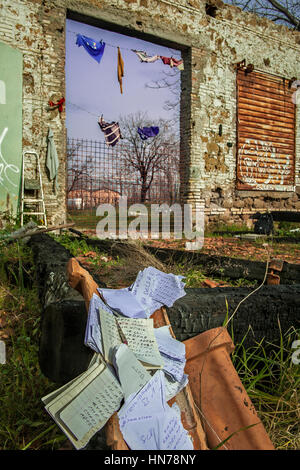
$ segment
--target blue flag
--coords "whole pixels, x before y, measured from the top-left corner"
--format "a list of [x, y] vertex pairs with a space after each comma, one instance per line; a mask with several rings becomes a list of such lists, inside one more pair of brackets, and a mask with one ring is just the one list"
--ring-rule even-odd
[[138, 132], [142, 140], [145, 140], [151, 137], [155, 137], [159, 132], [159, 127], [158, 127], [150, 126], [152, 127], [147, 127], [139, 128], [138, 126]]
[[76, 43], [78, 47], [83, 46], [88, 53], [99, 63], [100, 63], [104, 51], [105, 45], [105, 43], [101, 41], [99, 42], [85, 36], [78, 34], [77, 33], [77, 38]]

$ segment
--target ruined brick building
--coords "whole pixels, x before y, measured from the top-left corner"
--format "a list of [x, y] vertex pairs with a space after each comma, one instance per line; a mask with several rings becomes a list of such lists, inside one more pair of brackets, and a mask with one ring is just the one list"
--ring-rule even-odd
[[205, 202], [205, 211], [209, 220], [245, 221], [257, 209], [300, 210], [300, 107], [295, 105], [298, 97], [295, 86], [300, 78], [299, 62], [300, 54], [300, 33], [245, 12], [216, 0], [52, 0], [0, 0], [0, 210], [17, 203], [22, 151], [34, 148], [45, 161], [47, 126], [51, 125], [60, 161], [58, 180], [59, 187], [56, 194], [42, 164], [48, 223], [56, 224], [66, 220], [66, 144], [65, 111], [47, 109], [49, 100], [57, 101], [65, 96], [65, 22], [69, 18], [180, 49], [186, 66], [181, 73], [181, 197], [184, 202]]

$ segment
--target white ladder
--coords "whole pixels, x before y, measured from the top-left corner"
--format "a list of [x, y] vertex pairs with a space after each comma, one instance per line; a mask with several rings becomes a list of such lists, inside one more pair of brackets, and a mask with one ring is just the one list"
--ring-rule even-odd
[[[39, 157], [36, 151], [32, 150], [23, 152], [22, 173], [21, 200], [21, 226], [23, 226], [24, 219], [24, 215], [30, 215], [43, 216], [43, 224], [37, 227], [47, 227], [47, 222], [43, 191], [42, 180]], [[26, 177], [26, 172], [28, 172], [27, 164], [29, 159], [35, 159], [35, 165], [31, 165], [31, 173], [34, 174], [30, 177]]]

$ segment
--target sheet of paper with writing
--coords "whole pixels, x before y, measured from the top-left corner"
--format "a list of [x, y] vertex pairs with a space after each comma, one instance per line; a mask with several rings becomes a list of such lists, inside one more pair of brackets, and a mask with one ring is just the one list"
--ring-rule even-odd
[[153, 368], [162, 368], [164, 362], [159, 351], [156, 339], [154, 335], [153, 320], [149, 319], [121, 318], [118, 318], [118, 322], [127, 341], [128, 346], [136, 356], [146, 367]]
[[163, 364], [162, 358], [158, 349], [157, 342], [154, 335], [153, 320], [151, 319], [142, 319], [122, 317], [117, 318], [100, 308], [99, 307], [100, 320], [105, 359], [109, 361], [112, 365], [113, 361], [113, 352], [115, 348], [119, 346], [122, 342], [118, 327], [119, 326], [125, 339], [126, 339], [128, 346], [140, 361], [148, 368], [162, 368]]
[[180, 411], [177, 406], [171, 407], [166, 403], [164, 380], [164, 373], [161, 371], [157, 371], [149, 382], [137, 393], [128, 398], [118, 414], [121, 431], [126, 442], [132, 450], [192, 450], [193, 446], [192, 442], [186, 430], [183, 428], [180, 417]]
[[113, 413], [119, 409], [121, 401], [123, 397], [120, 387], [107, 367], [104, 372], [97, 376], [70, 404], [66, 406], [60, 414], [60, 418], [75, 436], [79, 441], [92, 429], [98, 430], [102, 428]]
[[131, 395], [138, 392], [150, 379], [151, 381], [151, 376], [144, 366], [140, 362], [132, 351], [125, 344], [121, 344], [115, 352], [114, 364], [120, 381], [122, 390], [124, 394], [125, 400]]
[[104, 352], [104, 356], [107, 361], [112, 364], [113, 362], [113, 352], [115, 348], [122, 344], [118, 328], [115, 317], [103, 309], [99, 307], [99, 314], [103, 345]]
[[167, 274], [153, 267], [149, 267], [141, 271], [140, 271], [132, 287], [130, 288], [132, 292], [137, 298], [140, 303], [148, 307], [148, 316], [163, 305], [171, 307], [176, 300], [186, 294], [184, 290], [184, 283], [182, 282], [183, 276], [176, 276], [172, 274]]
[[[107, 367], [102, 361], [98, 354], [95, 362], [95, 359], [88, 370], [55, 392], [53, 392], [42, 399], [46, 405], [46, 409], [73, 444], [76, 449], [84, 447], [95, 433], [103, 427], [109, 418], [120, 406], [123, 396], [121, 388], [117, 380]], [[99, 416], [94, 415], [90, 417], [91, 411], [90, 407], [94, 408], [94, 402], [102, 412], [98, 412]], [[80, 418], [80, 422], [74, 422], [74, 417], [72, 411], [77, 410], [76, 415], [80, 408], [81, 413]], [[93, 400], [99, 391], [101, 396], [97, 395], [97, 402]]]
[[151, 275], [145, 270], [139, 272], [136, 279], [134, 283], [130, 289], [132, 293], [136, 298], [138, 302], [142, 305], [145, 311], [146, 317], [149, 318], [157, 309], [161, 308], [162, 304], [152, 299], [149, 294], [150, 292], [150, 288], [152, 280]]

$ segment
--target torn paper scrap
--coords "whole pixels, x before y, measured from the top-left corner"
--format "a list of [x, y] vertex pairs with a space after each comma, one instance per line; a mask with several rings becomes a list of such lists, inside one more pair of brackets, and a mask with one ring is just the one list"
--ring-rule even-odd
[[186, 361], [185, 352], [185, 344], [177, 340], [171, 336], [170, 329], [169, 325], [158, 328], [154, 328], [154, 332], [158, 345], [159, 351], [165, 355], [179, 361], [184, 362]]
[[106, 302], [111, 308], [119, 313], [128, 317], [137, 318], [147, 318], [146, 312], [144, 307], [140, 304], [135, 296], [126, 288], [124, 289], [99, 289], [104, 298]]
[[188, 383], [188, 376], [187, 374], [183, 374], [183, 376], [180, 382], [175, 381], [171, 380], [167, 374], [165, 374], [165, 385], [166, 401], [170, 400], [183, 390], [183, 389]]
[[128, 445], [132, 450], [193, 450], [193, 445], [188, 433], [183, 427], [177, 408], [170, 407], [167, 403], [165, 397], [164, 375], [162, 371], [157, 371], [152, 378], [143, 389], [126, 402], [118, 413], [120, 426], [124, 439]]
[[171, 307], [177, 299], [186, 295], [184, 288], [185, 284], [182, 282], [183, 276], [176, 276], [172, 274], [167, 274], [153, 267], [148, 267], [139, 273], [135, 282], [133, 285], [131, 290], [141, 304], [150, 307], [154, 305], [159, 307], [165, 305]]

